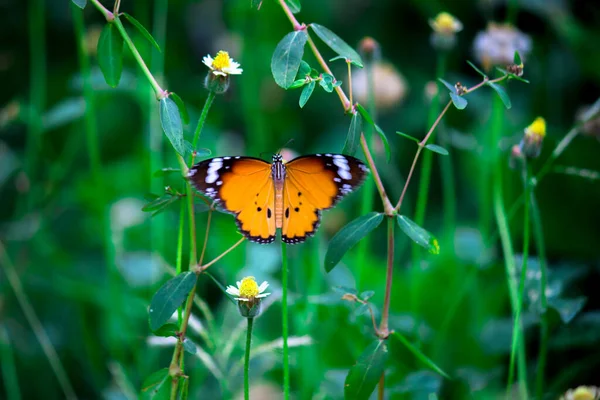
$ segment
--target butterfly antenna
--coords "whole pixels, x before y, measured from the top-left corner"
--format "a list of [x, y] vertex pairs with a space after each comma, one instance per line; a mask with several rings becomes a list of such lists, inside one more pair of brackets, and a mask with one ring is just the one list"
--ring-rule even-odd
[[280, 147], [276, 154], [281, 154], [281, 153], [283, 149], [284, 148], [288, 146], [289, 144], [294, 142], [294, 138], [290, 138], [282, 147]]

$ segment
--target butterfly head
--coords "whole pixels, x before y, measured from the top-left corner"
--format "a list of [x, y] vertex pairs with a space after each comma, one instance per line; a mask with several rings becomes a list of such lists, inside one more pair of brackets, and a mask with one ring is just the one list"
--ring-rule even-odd
[[273, 154], [272, 158], [272, 162], [275, 163], [281, 163], [283, 162], [283, 158], [282, 154], [278, 153], [274, 154]]

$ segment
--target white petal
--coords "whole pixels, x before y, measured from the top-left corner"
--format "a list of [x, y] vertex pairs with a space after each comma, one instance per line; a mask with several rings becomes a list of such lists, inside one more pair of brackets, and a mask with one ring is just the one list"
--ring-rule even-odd
[[214, 70], [211, 72], [215, 75], [220, 76], [227, 76], [227, 73], [216, 70]]
[[267, 281], [264, 281], [259, 287], [259, 293], [265, 292], [264, 291], [269, 285]]
[[249, 300], [250, 299], [244, 298], [235, 298], [235, 300], [248, 302]]
[[212, 69], [213, 58], [209, 55], [208, 55], [203, 58], [203, 63]]
[[254, 297], [258, 298], [261, 298], [266, 297], [272, 293], [263, 293], [261, 294], [260, 294]]
[[240, 64], [236, 62], [235, 62], [232, 60], [230, 60], [230, 66], [227, 68], [236, 69], [240, 67]]
[[237, 284], [238, 290], [241, 286], [241, 281], [236, 281], [236, 286]]
[[227, 293], [234, 296], [239, 296], [240, 294], [239, 289], [236, 288], [232, 286], [228, 286], [226, 290]]

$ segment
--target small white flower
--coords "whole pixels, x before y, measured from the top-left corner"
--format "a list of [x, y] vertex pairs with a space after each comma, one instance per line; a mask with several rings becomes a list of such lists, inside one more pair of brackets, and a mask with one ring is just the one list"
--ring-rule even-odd
[[226, 292], [231, 295], [235, 296], [235, 300], [242, 301], [251, 302], [258, 298], [264, 298], [272, 293], [264, 293], [268, 286], [268, 282], [264, 281], [260, 286], [256, 283], [254, 277], [246, 277], [241, 280], [236, 282], [237, 288], [230, 285], [226, 288]]
[[234, 61], [229, 55], [226, 51], [219, 51], [213, 60], [210, 54], [203, 58], [203, 63], [210, 68], [213, 74], [222, 76], [233, 75], [238, 75], [242, 73], [243, 69], [239, 68], [240, 64]]

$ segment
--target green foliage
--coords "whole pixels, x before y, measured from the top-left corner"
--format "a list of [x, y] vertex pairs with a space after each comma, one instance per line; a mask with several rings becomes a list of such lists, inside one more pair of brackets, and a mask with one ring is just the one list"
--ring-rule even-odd
[[[243, 393], [245, 321], [239, 315], [237, 302], [224, 288], [249, 275], [270, 283], [251, 336], [249, 383], [266, 398], [368, 398], [385, 372], [385, 398], [498, 398], [519, 389], [523, 398], [555, 398], [578, 384], [595, 384], [600, 318], [594, 284], [597, 273], [598, 170], [595, 125], [600, 104], [587, 89], [599, 81], [598, 26], [582, 16], [581, 4], [565, 2], [555, 10], [569, 22], [567, 29], [543, 10], [508, 1], [506, 18], [536, 45], [505, 54], [499, 64], [481, 54], [474, 43], [476, 31], [487, 24], [471, 12], [475, 2], [456, 3], [452, 9], [465, 26], [452, 47], [442, 51], [430, 45], [431, 9], [402, 2], [382, 2], [375, 8], [357, 8], [353, 2], [304, 2], [284, 0], [292, 13], [285, 13], [280, 1], [223, 2], [218, 14], [192, 2], [109, 2], [72, 1], [72, 17], [56, 18], [48, 1], [32, 0], [0, 15], [2, 26], [14, 27], [16, 15], [26, 17], [0, 51], [8, 55], [0, 122], [0, 276], [0, 300], [3, 320], [0, 328], [1, 398], [172, 398], [232, 399]], [[184, 171], [207, 155], [264, 157], [283, 147], [300, 155], [340, 151], [368, 161], [370, 173], [365, 184], [322, 215], [317, 233], [301, 244], [285, 246], [284, 261], [278, 244], [260, 245], [241, 240], [233, 216], [223, 213], [225, 204], [202, 198], [188, 186]], [[228, 76], [226, 93], [208, 98], [203, 82], [208, 70], [200, 60], [209, 51], [226, 50], [243, 67], [243, 74]], [[511, 150], [537, 115], [546, 118], [549, 127], [538, 159], [521, 160]], [[306, 201], [330, 195], [330, 190], [303, 182]], [[232, 200], [253, 204], [246, 176]], [[392, 104], [395, 73], [408, 80], [408, 86]], [[197, 276], [187, 270], [200, 264], [210, 267]], [[536, 21], [536, 30], [524, 23], [524, 12]], [[468, 83], [468, 97], [460, 86], [436, 79]], [[309, 97], [318, 85], [328, 94]], [[385, 314], [392, 332], [381, 332]], [[455, 106], [447, 109], [446, 87]], [[197, 283], [193, 303], [185, 303]], [[375, 229], [385, 218], [389, 229]], [[334, 164], [344, 176], [344, 162]], [[475, 63], [463, 61], [472, 51]]]
[[72, 0], [72, 3], [83, 10], [87, 4], [87, 0]]
[[301, 5], [299, 0], [285, 0], [285, 2], [290, 9], [293, 14], [296, 14], [301, 11]]
[[153, 373], [144, 380], [141, 389], [141, 399], [146, 400], [162, 400], [170, 398], [171, 384], [172, 379], [169, 374], [169, 368], [164, 368]]
[[439, 254], [439, 245], [437, 239], [427, 231], [418, 225], [413, 221], [409, 218], [403, 215], [398, 215], [397, 220], [398, 224], [403, 232], [411, 239], [416, 243], [421, 246], [428, 250], [432, 254]]
[[326, 271], [329, 272], [340, 262], [345, 253], [349, 250], [367, 235], [380, 225], [383, 220], [384, 215], [375, 211], [354, 220], [337, 232], [335, 236], [331, 240], [325, 256], [324, 266]]
[[314, 89], [317, 83], [313, 80], [308, 83], [308, 85], [306, 85], [302, 91], [299, 101], [299, 104], [301, 108], [306, 104], [312, 94]]
[[327, 28], [321, 25], [311, 22], [310, 27], [321, 40], [335, 52], [339, 55], [352, 62], [361, 68], [363, 67], [363, 61], [356, 51], [351, 47], [337, 35]]
[[143, 25], [133, 17], [127, 13], [123, 13], [120, 15], [123, 15], [148, 41], [159, 51], [161, 51], [160, 47], [156, 41], [153, 37]]
[[188, 271], [180, 274], [166, 282], [154, 295], [150, 304], [149, 317], [150, 328], [155, 331], [164, 325], [186, 298], [189, 293], [195, 285], [197, 277], [193, 272]]
[[97, 46], [98, 62], [107, 84], [112, 87], [117, 87], [120, 80], [123, 67], [123, 62], [122, 55], [124, 42], [114, 23], [107, 23], [102, 30]]
[[389, 355], [386, 342], [382, 340], [376, 340], [369, 345], [363, 352], [358, 359], [356, 363], [350, 370], [346, 378], [344, 385], [344, 398], [347, 400], [367, 400], [376, 387], [385, 368]]
[[510, 109], [512, 106], [511, 100], [505, 90], [499, 85], [493, 82], [487, 82], [486, 85], [487, 85], [493, 89], [498, 95], [507, 109]]
[[379, 135], [382, 141], [386, 153], [386, 157], [388, 161], [391, 159], [391, 151], [390, 147], [389, 142], [385, 133], [374, 121], [365, 108], [361, 104], [356, 104], [356, 108], [363, 118], [367, 122], [373, 126], [375, 130]]
[[449, 155], [449, 152], [441, 146], [433, 144], [429, 144], [425, 146], [425, 148], [441, 155]]
[[174, 149], [181, 155], [185, 155], [185, 147], [183, 135], [183, 128], [178, 106], [170, 97], [164, 97], [159, 102], [159, 115], [162, 128]]
[[348, 132], [342, 153], [349, 155], [354, 156], [359, 147], [360, 141], [360, 137], [362, 133], [363, 129], [363, 118], [361, 114], [357, 112], [353, 112]]
[[294, 82], [302, 60], [304, 49], [308, 36], [305, 30], [299, 30], [287, 34], [278, 44], [273, 53], [271, 61], [271, 69], [275, 82], [284, 89], [288, 89]]

